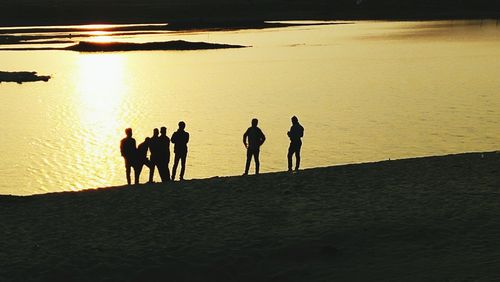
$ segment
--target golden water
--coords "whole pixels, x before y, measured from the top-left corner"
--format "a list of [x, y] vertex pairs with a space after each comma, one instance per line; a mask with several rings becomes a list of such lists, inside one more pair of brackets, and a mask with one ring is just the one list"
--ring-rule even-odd
[[[302, 155], [304, 168], [409, 157], [475, 151], [499, 150], [500, 146], [500, 28], [493, 22], [470, 22], [359, 22], [352, 24], [241, 31], [183, 33], [123, 37], [123, 41], [163, 41], [177, 39], [248, 45], [252, 48], [202, 51], [170, 51], [82, 54], [66, 51], [0, 51], [0, 69], [4, 71], [35, 70], [42, 74], [50, 74], [54, 76], [48, 83], [0, 84], [0, 194], [29, 194], [119, 185], [125, 184], [124, 165], [118, 149], [125, 127], [132, 127], [138, 143], [151, 134], [154, 127], [168, 126], [168, 136], [177, 128], [177, 121], [184, 120], [191, 135], [186, 174], [187, 179], [241, 174], [244, 168], [245, 154], [241, 136], [255, 116], [268, 139], [261, 150], [261, 172], [286, 170], [287, 135], [291, 115], [297, 115], [305, 129]], [[147, 168], [143, 173], [143, 182], [147, 177]]]

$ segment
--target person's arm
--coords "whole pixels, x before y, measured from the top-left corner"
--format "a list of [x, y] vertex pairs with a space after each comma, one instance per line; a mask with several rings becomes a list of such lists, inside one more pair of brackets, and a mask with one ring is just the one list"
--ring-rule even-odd
[[265, 142], [266, 138], [263, 132], [261, 131], [263, 130], [260, 130], [261, 136], [261, 145]]
[[186, 145], [189, 141], [189, 133], [186, 132]]
[[166, 137], [166, 151], [168, 161], [170, 158], [170, 141], [171, 143], [170, 137], [169, 139], [167, 135]]
[[124, 141], [125, 140], [121, 140], [120, 144], [120, 148], [121, 156], [124, 157], [124, 143], [123, 145]]
[[246, 148], [248, 148], [247, 139], [248, 134], [248, 130], [244, 133], [243, 138], [243, 143]]
[[132, 147], [130, 149], [131, 151], [129, 153], [129, 157], [136, 158], [137, 156], [137, 151], [136, 140], [134, 139], [132, 139]]

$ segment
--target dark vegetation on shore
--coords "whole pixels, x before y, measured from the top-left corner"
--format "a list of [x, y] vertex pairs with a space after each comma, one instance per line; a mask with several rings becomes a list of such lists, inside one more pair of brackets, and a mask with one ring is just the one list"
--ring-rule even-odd
[[0, 266], [0, 281], [497, 281], [500, 263], [500, 178], [500, 154], [492, 152], [400, 160], [302, 170], [298, 174], [272, 173], [258, 176], [215, 178], [172, 183], [167, 185], [157, 184], [49, 194], [24, 197], [0, 196]]
[[500, 14], [500, 2], [488, 0], [370, 0], [236, 0], [232, 1], [224, 0], [195, 0], [191, 1], [177, 0], [148, 0], [144, 1], [130, 0], [88, 0], [84, 1], [76, 0], [40, 0], [0, 0], [0, 26], [23, 25], [67, 24], [104, 23], [137, 23], [170, 22], [179, 21], [185, 24], [212, 20], [229, 22], [244, 21], [300, 19], [421, 19], [498, 18]]
[[0, 83], [5, 82], [15, 82], [19, 84], [21, 84], [24, 82], [29, 82], [42, 81], [47, 82], [51, 77], [52, 76], [44, 75], [37, 75], [37, 72], [22, 71], [14, 72], [8, 72], [0, 71]]

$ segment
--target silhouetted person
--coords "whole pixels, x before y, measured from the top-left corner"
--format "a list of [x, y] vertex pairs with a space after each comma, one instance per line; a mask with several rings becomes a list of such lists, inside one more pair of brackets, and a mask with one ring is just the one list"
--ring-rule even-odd
[[170, 180], [169, 159], [170, 161], [170, 139], [166, 134], [167, 128], [165, 127], [161, 127], [160, 131], [160, 135], [158, 138], [159, 159], [159, 164], [158, 168], [161, 179], [163, 183], [164, 183]]
[[161, 151], [160, 153], [159, 135], [159, 131], [156, 127], [153, 131], [153, 135], [150, 139], [149, 147], [150, 153], [150, 158], [151, 164], [150, 168], [149, 181], [151, 183], [153, 182], [154, 176], [155, 166], [160, 172], [160, 157]]
[[260, 161], [259, 160], [260, 146], [265, 142], [266, 138], [261, 129], [257, 127], [258, 123], [258, 119], [254, 118], [251, 123], [252, 126], [247, 129], [243, 136], [243, 142], [247, 150], [247, 154], [245, 170], [244, 175], [248, 175], [248, 173], [252, 156], [254, 157], [255, 163], [255, 174], [259, 174]]
[[136, 155], [136, 162], [134, 167], [135, 177], [135, 184], [139, 184], [140, 175], [143, 167], [145, 165], [149, 168], [151, 173], [152, 166], [150, 161], [147, 157], [147, 154], [150, 144], [151, 137], [146, 137], [144, 142], [143, 142], [137, 146]]
[[[126, 175], [128, 185], [132, 184], [131, 183], [131, 178], [130, 174], [131, 172], [131, 168], [135, 161], [136, 157], [136, 142], [134, 138], [132, 138], [132, 130], [131, 128], [127, 128], [126, 130], [125, 128], [126, 137], [120, 141], [120, 148], [121, 154], [123, 157], [125, 161]], [[138, 181], [136, 177], [136, 182]], [[135, 167], [134, 170], [135, 172]]]
[[302, 144], [301, 138], [303, 137], [304, 129], [300, 124], [297, 117], [293, 116], [291, 119], [292, 123], [290, 130], [286, 133], [290, 139], [290, 144], [287, 157], [288, 159], [288, 171], [292, 171], [292, 157], [295, 153], [296, 161], [295, 171], [299, 170], [301, 156], [300, 158], [300, 152]]
[[171, 138], [171, 142], [174, 143], [174, 151], [175, 155], [174, 159], [174, 163], [172, 171], [172, 180], [174, 180], [179, 160], [181, 160], [180, 180], [184, 180], [185, 166], [188, 151], [187, 144], [189, 141], [189, 133], [185, 131], [185, 123], [181, 120], [178, 125], [179, 127], [177, 131], [173, 134]]

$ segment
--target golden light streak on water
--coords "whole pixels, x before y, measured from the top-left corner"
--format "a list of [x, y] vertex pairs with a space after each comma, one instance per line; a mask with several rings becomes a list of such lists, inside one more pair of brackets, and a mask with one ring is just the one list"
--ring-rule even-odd
[[110, 35], [113, 34], [107, 31], [97, 30], [99, 31], [94, 31], [88, 32], [85, 34], [93, 36], [88, 39], [85, 41], [97, 42], [106, 43], [111, 42], [113, 41], [113, 37]]
[[126, 57], [118, 54], [100, 54], [81, 55], [78, 62], [79, 68], [76, 84], [80, 104], [77, 108], [79, 112], [80, 126], [83, 130], [82, 135], [82, 154], [85, 158], [85, 163], [95, 163], [94, 169], [90, 171], [82, 166], [82, 170], [88, 172], [84, 177], [96, 179], [98, 185], [104, 185], [106, 180], [112, 178], [117, 171], [116, 162], [104, 157], [111, 155], [116, 149], [115, 143], [108, 142], [123, 134], [119, 129], [127, 127], [122, 117], [122, 113], [127, 111], [128, 107], [124, 103], [124, 98], [129, 92], [124, 74], [126, 66]]
[[[497, 150], [500, 143], [498, 122], [500, 118], [500, 82], [497, 78], [500, 67], [500, 28], [494, 23], [454, 22], [367, 22], [327, 26], [295, 27], [280, 29], [114, 36], [114, 41], [143, 42], [176, 40], [203, 41], [254, 46], [241, 49], [175, 52], [166, 51], [101, 53], [83, 54], [75, 52], [52, 51], [0, 52], [2, 71], [33, 70], [54, 76], [49, 82], [18, 84], [4, 83], [0, 85], [0, 166], [0, 194], [22, 195], [120, 185], [125, 183], [123, 161], [119, 152], [119, 141], [130, 126], [138, 143], [151, 134], [153, 128], [167, 125], [169, 137], [175, 130], [179, 120], [184, 120], [191, 135], [186, 175], [186, 179], [241, 174], [244, 167], [244, 148], [240, 138], [254, 116], [259, 118], [259, 124], [268, 137], [261, 151], [261, 173], [286, 169], [287, 132], [291, 115], [297, 115], [305, 128], [302, 162], [304, 168], [338, 164], [464, 152]], [[144, 169], [141, 182], [148, 180]]]

